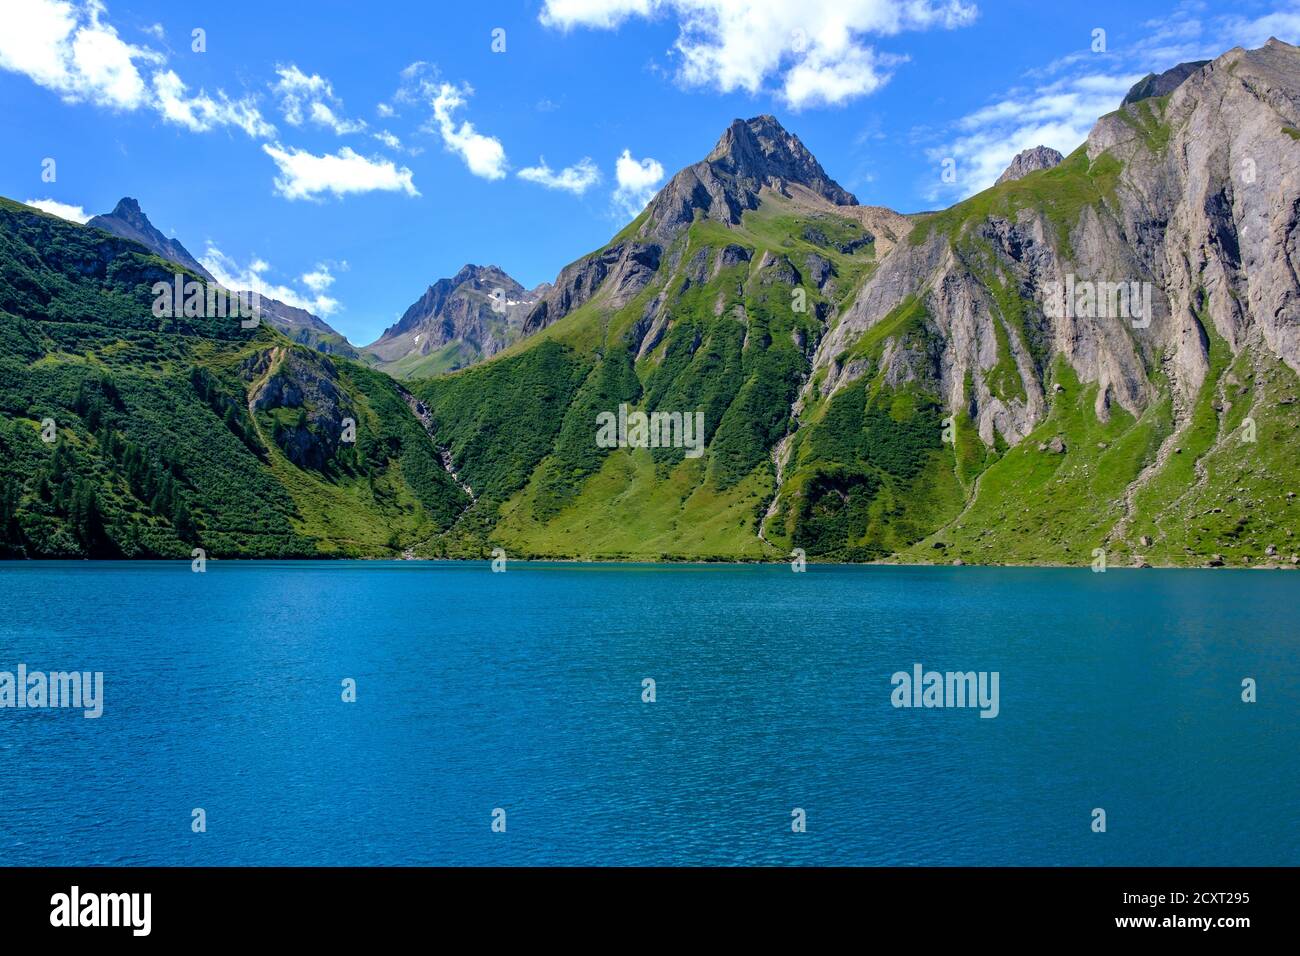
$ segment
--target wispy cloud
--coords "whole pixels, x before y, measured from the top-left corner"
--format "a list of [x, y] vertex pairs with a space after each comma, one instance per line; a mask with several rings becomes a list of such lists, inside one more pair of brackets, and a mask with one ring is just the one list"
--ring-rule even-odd
[[307, 293], [290, 285], [274, 282], [269, 277], [272, 271], [270, 264], [257, 257], [241, 266], [209, 240], [199, 261], [223, 287], [236, 291], [254, 291], [263, 296], [278, 300], [288, 305], [308, 311], [322, 317], [328, 317], [341, 309], [340, 302], [325, 293], [333, 283], [334, 279], [328, 267], [322, 264], [302, 277], [301, 281], [309, 287]]
[[[1067, 155], [1084, 141], [1098, 117], [1115, 109], [1125, 94], [1142, 74], [1115, 75], [1089, 75], [1061, 80], [1031, 89], [1011, 91], [1004, 98], [958, 120], [949, 130], [950, 139], [927, 150], [933, 177], [924, 192], [927, 201], [962, 198], [990, 187], [1019, 151], [1043, 144]], [[940, 172], [947, 160], [952, 160], [955, 181], [944, 182]]]
[[275, 136], [275, 127], [264, 120], [259, 110], [248, 99], [232, 100], [219, 90], [215, 98], [202, 91], [190, 96], [186, 86], [175, 72], [168, 70], [154, 74], [153, 87], [156, 97], [156, 106], [165, 119], [195, 132], [205, 132], [221, 126], [231, 126], [241, 130], [251, 137], [265, 138]]
[[486, 179], [496, 180], [504, 177], [508, 168], [504, 148], [497, 138], [481, 134], [469, 120], [463, 120], [457, 125], [454, 114], [465, 105], [473, 90], [467, 83], [458, 88], [449, 83], [441, 83], [432, 102], [434, 122], [446, 148], [461, 157], [472, 174]]
[[576, 163], [557, 172], [551, 169], [544, 158], [540, 158], [538, 165], [521, 169], [517, 174], [519, 178], [541, 185], [549, 189], [567, 191], [577, 195], [583, 195], [587, 190], [600, 182], [600, 173], [595, 163], [588, 157], [584, 157]]
[[299, 148], [282, 146], [276, 143], [263, 145], [263, 150], [276, 162], [280, 175], [275, 178], [275, 187], [278, 194], [287, 199], [319, 199], [326, 193], [340, 198], [344, 195], [377, 191], [402, 192], [410, 196], [420, 195], [413, 183], [412, 171], [381, 157], [366, 157], [345, 146], [334, 154], [317, 155]]
[[468, 83], [454, 84], [443, 80], [436, 65], [425, 61], [415, 61], [401, 71], [399, 87], [393, 98], [398, 103], [431, 108], [431, 117], [421, 130], [439, 137], [447, 151], [459, 156], [473, 175], [490, 180], [500, 180], [506, 176], [509, 168], [504, 147], [498, 138], [481, 133], [470, 120], [458, 120], [456, 114], [465, 108], [474, 91]]
[[309, 122], [342, 135], [364, 131], [367, 124], [362, 120], [347, 120], [341, 114], [344, 103], [335, 95], [332, 83], [318, 74], [307, 74], [293, 64], [276, 68], [278, 80], [271, 87], [278, 100], [281, 111], [289, 125], [300, 127]]

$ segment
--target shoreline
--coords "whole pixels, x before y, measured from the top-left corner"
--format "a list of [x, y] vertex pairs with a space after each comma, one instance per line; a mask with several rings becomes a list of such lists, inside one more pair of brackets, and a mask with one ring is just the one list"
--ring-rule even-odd
[[[1110, 565], [1103, 571], [1093, 571], [1089, 564], [1074, 564], [1062, 562], [963, 564], [883, 560], [868, 562], [809, 561], [805, 566], [828, 568], [932, 568], [954, 570], [962, 569], [1073, 570], [1103, 573], [1118, 571], [1182, 570], [1231, 571], [1296, 571], [1300, 568], [1293, 564], [1276, 562], [1239, 565], [1179, 564]], [[663, 559], [630, 557], [608, 558], [531, 556], [506, 559], [511, 564], [535, 565], [555, 564], [566, 565], [668, 567], [756, 567], [789, 565], [788, 561], [689, 558], [685, 559]], [[463, 565], [492, 563], [492, 557], [352, 557], [309, 556], [206, 558], [207, 563], [249, 565], [287, 563], [341, 564], [349, 562], [424, 565], [448, 564]], [[0, 571], [7, 566], [35, 566], [45, 564], [111, 564], [124, 566], [150, 564], [191, 564], [189, 557], [112, 558], [65, 557], [0, 557]]]

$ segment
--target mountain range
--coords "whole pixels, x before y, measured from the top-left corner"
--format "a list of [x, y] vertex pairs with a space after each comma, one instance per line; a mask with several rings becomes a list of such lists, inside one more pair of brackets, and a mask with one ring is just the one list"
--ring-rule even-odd
[[[154, 230], [132, 200], [83, 227], [0, 201], [0, 449], [7, 463], [0, 492], [0, 551], [25, 556], [183, 556], [199, 545], [215, 556], [335, 555], [481, 556], [500, 546], [511, 556], [602, 559], [891, 561], [961, 563], [1290, 566], [1300, 562], [1295, 481], [1300, 455], [1300, 49], [1275, 40], [1144, 78], [1068, 157], [1042, 147], [1023, 152], [993, 187], [940, 212], [906, 215], [857, 202], [773, 116], [734, 121], [703, 160], [678, 172], [611, 242], [563, 268], [553, 283], [528, 291], [495, 266], [470, 266], [434, 283], [375, 344], [356, 350], [314, 316], [277, 313], [258, 330], [206, 319], [154, 319], [147, 308], [150, 281], [179, 267], [207, 276], [183, 247]], [[703, 454], [695, 455], [681, 431], [698, 413]], [[597, 422], [618, 421], [603, 441]], [[58, 440], [41, 440], [50, 419]]]

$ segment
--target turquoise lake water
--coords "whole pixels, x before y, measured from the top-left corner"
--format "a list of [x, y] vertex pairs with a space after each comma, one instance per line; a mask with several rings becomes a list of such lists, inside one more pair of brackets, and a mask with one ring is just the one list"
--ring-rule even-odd
[[[126, 563], [0, 563], [0, 670], [103, 672], [103, 716], [93, 720], [72, 709], [0, 709], [0, 864], [439, 864], [1300, 865], [1300, 575], [1293, 572], [853, 567], [588, 565], [511, 563], [502, 575], [483, 562], [213, 562], [199, 575], [186, 562]], [[998, 716], [982, 719], [979, 708], [894, 708], [892, 674], [923, 670], [998, 673]], [[1257, 703], [1242, 702], [1243, 679], [1257, 681]], [[191, 832], [193, 808], [206, 811], [206, 833]], [[1092, 832], [1094, 808], [1106, 811], [1106, 833]], [[794, 808], [805, 811], [806, 832], [792, 832]], [[343, 702], [343, 680], [356, 681], [356, 702]], [[642, 702], [644, 678], [655, 680], [655, 702]], [[492, 831], [495, 809], [505, 810], [506, 832]]]

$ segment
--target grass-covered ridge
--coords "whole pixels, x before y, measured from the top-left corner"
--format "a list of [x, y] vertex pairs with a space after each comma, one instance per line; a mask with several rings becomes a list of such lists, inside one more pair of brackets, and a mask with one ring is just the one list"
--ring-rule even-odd
[[[231, 319], [155, 318], [151, 284], [170, 280], [176, 269], [130, 242], [5, 201], [0, 201], [0, 505], [0, 555], [34, 557], [188, 557], [197, 546], [213, 557], [351, 556], [394, 555], [452, 524], [468, 500], [441, 466], [435, 447], [391, 379], [353, 362], [293, 344], [265, 325], [247, 331]], [[340, 443], [342, 412], [355, 421], [356, 443]]]

